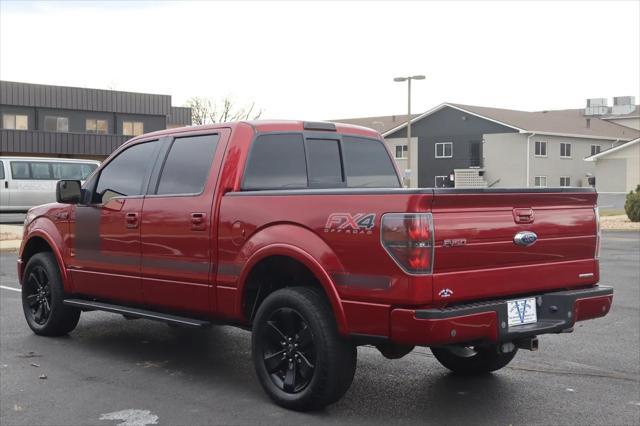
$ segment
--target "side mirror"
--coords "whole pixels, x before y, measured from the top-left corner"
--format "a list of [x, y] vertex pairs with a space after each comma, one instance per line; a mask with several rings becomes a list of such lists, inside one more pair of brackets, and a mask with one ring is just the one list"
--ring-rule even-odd
[[56, 189], [56, 201], [60, 203], [71, 204], [78, 204], [81, 199], [81, 182], [78, 180], [61, 180], [57, 182]]

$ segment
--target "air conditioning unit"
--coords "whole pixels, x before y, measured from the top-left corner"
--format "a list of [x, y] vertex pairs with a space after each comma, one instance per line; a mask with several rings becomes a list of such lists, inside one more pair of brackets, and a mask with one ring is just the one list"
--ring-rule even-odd
[[609, 111], [606, 98], [591, 98], [587, 100], [587, 105], [584, 111], [584, 116], [606, 115]]
[[623, 96], [619, 97], [613, 97], [613, 105], [611, 113], [613, 115], [623, 115], [631, 113], [636, 110], [635, 100], [635, 96]]

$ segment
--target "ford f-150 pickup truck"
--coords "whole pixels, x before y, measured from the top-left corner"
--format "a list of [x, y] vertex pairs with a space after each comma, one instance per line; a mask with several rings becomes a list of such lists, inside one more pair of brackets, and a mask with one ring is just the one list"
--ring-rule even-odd
[[537, 350], [539, 334], [572, 332], [576, 322], [606, 315], [612, 304], [613, 288], [599, 285], [598, 253], [600, 236], [596, 192], [591, 188], [457, 189], [403, 189], [396, 167], [380, 135], [371, 129], [340, 124], [291, 121], [264, 121], [231, 123], [167, 130], [139, 136], [122, 145], [83, 183], [66, 179], [57, 184], [57, 203], [34, 207], [27, 214], [18, 262], [24, 312], [29, 326], [38, 335], [57, 336], [73, 331], [82, 312], [99, 310], [193, 328], [226, 323], [251, 330], [253, 361], [257, 376], [266, 393], [279, 405], [296, 410], [317, 409], [341, 399], [353, 380], [358, 345], [375, 345], [386, 358], [401, 358], [417, 346], [430, 347], [437, 361], [460, 375], [496, 371], [509, 363], [520, 349]]

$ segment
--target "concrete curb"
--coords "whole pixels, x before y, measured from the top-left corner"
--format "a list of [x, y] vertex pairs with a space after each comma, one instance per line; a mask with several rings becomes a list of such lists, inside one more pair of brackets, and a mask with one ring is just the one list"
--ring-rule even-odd
[[19, 249], [21, 244], [21, 240], [19, 239], [13, 239], [11, 240], [4, 240], [0, 241], [0, 252], [17, 252]]

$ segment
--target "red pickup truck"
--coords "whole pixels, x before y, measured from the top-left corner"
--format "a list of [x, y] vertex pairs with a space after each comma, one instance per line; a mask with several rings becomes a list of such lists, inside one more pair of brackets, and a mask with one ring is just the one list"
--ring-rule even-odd
[[169, 130], [138, 136], [120, 147], [81, 186], [79, 181], [58, 181], [57, 203], [34, 207], [27, 215], [18, 264], [26, 322], [37, 335], [57, 336], [74, 330], [82, 311], [100, 310], [182, 326], [203, 327], [216, 323], [237, 325], [252, 331], [252, 352], [257, 376], [268, 395], [278, 404], [296, 410], [316, 409], [339, 400], [353, 380], [358, 345], [374, 345], [387, 358], [400, 358], [417, 346], [428, 346], [443, 365], [456, 373], [477, 374], [501, 369], [512, 360], [518, 349], [536, 350], [538, 334], [572, 332], [575, 322], [607, 315], [612, 303], [613, 289], [599, 285], [598, 251], [600, 235], [595, 191], [587, 188], [483, 189], [403, 189], [395, 165], [380, 135], [370, 129], [339, 124], [291, 121], [237, 122]]

